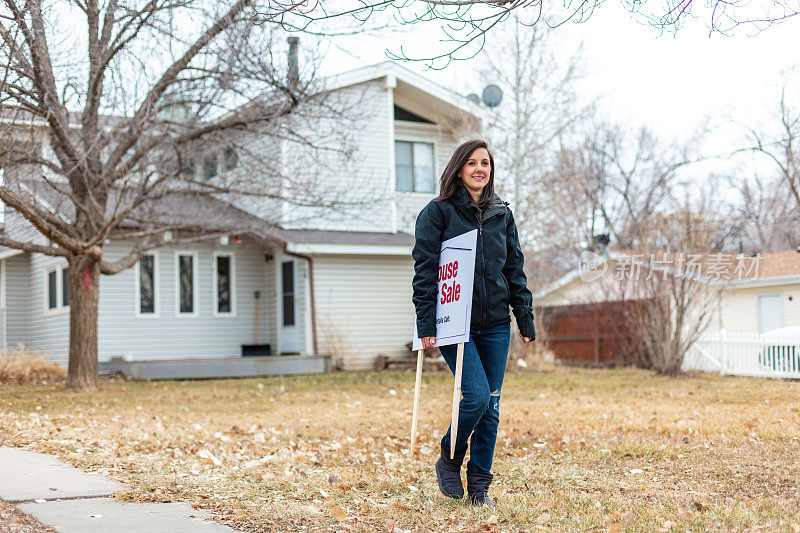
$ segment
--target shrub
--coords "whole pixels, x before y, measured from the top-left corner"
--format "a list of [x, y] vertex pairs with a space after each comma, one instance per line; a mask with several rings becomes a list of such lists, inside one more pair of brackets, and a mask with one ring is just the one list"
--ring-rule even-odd
[[45, 361], [41, 355], [20, 345], [15, 349], [8, 349], [0, 350], [0, 384], [21, 385], [41, 385], [62, 382], [66, 379], [66, 371], [58, 365]]

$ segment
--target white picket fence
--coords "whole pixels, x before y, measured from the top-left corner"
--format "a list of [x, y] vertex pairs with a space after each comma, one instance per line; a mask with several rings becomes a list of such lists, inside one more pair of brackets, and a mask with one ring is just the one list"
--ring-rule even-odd
[[735, 333], [722, 330], [718, 332], [705, 334], [691, 348], [684, 359], [682, 370], [696, 370], [719, 373], [725, 375], [735, 375], [759, 377], [800, 379], [800, 334], [782, 335], [778, 340], [765, 338], [765, 336], [757, 333]]

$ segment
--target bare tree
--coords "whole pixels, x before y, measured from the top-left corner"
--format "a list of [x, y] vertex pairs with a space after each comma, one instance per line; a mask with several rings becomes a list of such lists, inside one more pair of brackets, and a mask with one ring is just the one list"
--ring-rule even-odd
[[753, 146], [748, 149], [766, 157], [777, 169], [787, 191], [790, 195], [796, 209], [800, 209], [800, 112], [792, 107], [787, 101], [787, 87], [783, 87], [778, 108], [778, 114], [779, 132], [776, 140], [770, 140], [762, 133], [750, 128]]
[[559, 139], [572, 135], [580, 121], [588, 117], [592, 105], [580, 105], [576, 85], [581, 76], [582, 60], [580, 49], [568, 54], [569, 59], [563, 61], [564, 54], [555, 55], [555, 30], [541, 24], [530, 26], [523, 24], [516, 12], [502, 27], [502, 33], [498, 32], [488, 39], [489, 45], [481, 56], [487, 67], [482, 78], [500, 87], [504, 95], [504, 102], [494, 110], [488, 133], [492, 140], [502, 171], [500, 186], [509, 185], [508, 190], [513, 196], [513, 211], [523, 245], [529, 245], [538, 240], [539, 215], [547, 202], [548, 192], [544, 182], [547, 171], [552, 167], [557, 156]]
[[756, 175], [750, 179], [730, 179], [731, 183], [740, 194], [735, 206], [735, 216], [731, 219], [741, 251], [757, 252], [764, 253], [800, 247], [800, 211], [795, 207], [793, 202], [787, 202], [786, 184], [783, 177], [762, 178]]
[[763, 128], [747, 127], [749, 146], [735, 151], [733, 155], [753, 154], [757, 160], [766, 161], [769, 167], [775, 170], [775, 174], [768, 176], [756, 175], [750, 179], [732, 178], [732, 183], [740, 192], [739, 217], [743, 241], [757, 251], [772, 251], [800, 246], [800, 231], [797, 226], [800, 221], [800, 112], [790, 104], [788, 86], [784, 85], [774, 118], [768, 126]]
[[[638, 364], [665, 374], [673, 374], [679, 371], [686, 353], [711, 324], [718, 310], [721, 282], [731, 276], [733, 255], [711, 252], [729, 230], [728, 217], [726, 211], [697, 205], [697, 202], [687, 202], [668, 212], [652, 214], [645, 223], [640, 246], [632, 257], [631, 265], [638, 261], [641, 266], [621, 269], [630, 279], [631, 296], [634, 302], [627, 313], [631, 328], [642, 343]], [[699, 201], [715, 202], [713, 195]]]
[[542, 183], [543, 199], [528, 197], [530, 213], [535, 213], [538, 273], [533, 273], [534, 279], [549, 280], [572, 268], [582, 251], [595, 246], [595, 239], [606, 240], [614, 247], [636, 249], [642, 242], [649, 216], [674, 204], [673, 194], [681, 180], [681, 173], [692, 161], [692, 139], [681, 145], [660, 142], [652, 132], [643, 128], [635, 132], [601, 122], [592, 124], [582, 138], [560, 139], [554, 162], [546, 171]]
[[591, 157], [590, 169], [594, 172], [578, 185], [597, 211], [592, 218], [597, 217], [615, 245], [624, 248], [634, 248], [643, 240], [646, 229], [643, 225], [650, 215], [654, 213], [668, 201], [679, 179], [679, 171], [697, 159], [692, 156], [692, 146], [696, 144], [696, 139], [691, 139], [681, 144], [661, 142], [649, 129], [643, 127], [633, 134], [618, 126], [599, 126], [588, 138], [584, 148]]
[[[258, 142], [284, 140], [303, 147], [308, 158], [324, 160], [332, 153], [351, 155], [347, 140], [337, 133], [343, 120], [358, 120], [350, 112], [340, 109], [315, 88], [310, 67], [302, 77], [297, 63], [281, 60], [284, 29], [307, 27], [311, 22], [371, 12], [371, 5], [347, 14], [305, 10], [303, 2], [263, 3], [249, 1], [213, 2], [169, 0], [48, 3], [8, 0], [0, 7], [0, 145], [0, 163], [6, 170], [0, 201], [23, 217], [46, 241], [0, 236], [0, 245], [67, 259], [69, 266], [70, 328], [68, 389], [95, 389], [97, 370], [97, 318], [100, 274], [114, 274], [135, 264], [144, 252], [155, 247], [247, 231], [258, 236], [267, 225], [230, 206], [251, 199], [307, 205], [336, 205], [342, 198], [314, 187], [314, 173], [287, 173]], [[132, 242], [129, 253], [113, 262], [104, 259], [104, 244], [113, 239]]]

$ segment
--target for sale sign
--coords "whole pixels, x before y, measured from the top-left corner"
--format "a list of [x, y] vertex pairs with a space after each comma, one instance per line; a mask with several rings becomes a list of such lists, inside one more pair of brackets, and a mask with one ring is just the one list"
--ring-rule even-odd
[[[478, 230], [473, 230], [442, 242], [437, 279], [436, 334], [436, 347], [469, 341], [469, 336], [477, 240]], [[418, 339], [415, 320], [413, 350], [422, 349], [422, 340]]]

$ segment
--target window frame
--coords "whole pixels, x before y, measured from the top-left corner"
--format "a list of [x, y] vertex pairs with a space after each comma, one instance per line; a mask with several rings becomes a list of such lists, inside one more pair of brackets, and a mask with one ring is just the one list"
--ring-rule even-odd
[[[236, 280], [235, 255], [233, 252], [221, 251], [212, 253], [212, 270], [213, 316], [218, 317], [236, 317]], [[218, 311], [219, 296], [218, 289], [218, 283], [217, 261], [219, 257], [225, 257], [229, 258], [229, 266], [230, 270], [229, 274], [230, 288], [230, 311]]]
[[[395, 168], [393, 169], [394, 177], [394, 190], [399, 193], [423, 195], [428, 196], [437, 194], [438, 183], [436, 178], [437, 172], [436, 156], [437, 150], [437, 144], [434, 140], [425, 141], [403, 137], [395, 137], [394, 141], [395, 145], [393, 147], [396, 155], [396, 143], [407, 143], [412, 145], [411, 150], [412, 190], [402, 190], [397, 187], [397, 160], [395, 154], [394, 161]], [[433, 173], [432, 177], [433, 185], [433, 191], [429, 192], [419, 191], [415, 190], [416, 182], [414, 171], [414, 144], [426, 144], [431, 146], [432, 152]]]
[[[49, 266], [43, 269], [43, 315], [56, 315], [68, 312], [70, 305], [64, 305], [63, 298], [63, 271], [69, 268], [69, 265], [60, 264], [56, 263]], [[49, 274], [55, 273], [55, 307], [49, 307]]]
[[[204, 153], [202, 160], [202, 180], [207, 182], [212, 180], [220, 175], [220, 153], [215, 150]], [[209, 175], [207, 173], [207, 169], [213, 169], [213, 174]], [[209, 165], [212, 161], [213, 158], [213, 165]]]
[[[198, 304], [198, 280], [198, 251], [176, 250], [174, 253], [174, 285], [175, 317], [197, 317], [199, 313]], [[193, 258], [192, 263], [192, 278], [193, 284], [192, 289], [192, 296], [193, 312], [180, 312], [180, 256], [190, 256]]]
[[141, 292], [140, 261], [137, 261], [134, 268], [135, 278], [135, 316], [138, 318], [156, 318], [160, 317], [159, 293], [159, 256], [158, 251], [153, 250], [142, 254], [142, 257], [146, 255], [153, 256], [153, 287], [154, 313], [141, 313]]
[[236, 149], [231, 147], [227, 147], [222, 150], [219, 158], [221, 161], [221, 172], [223, 173], [230, 172], [236, 169], [239, 165], [239, 155]]

